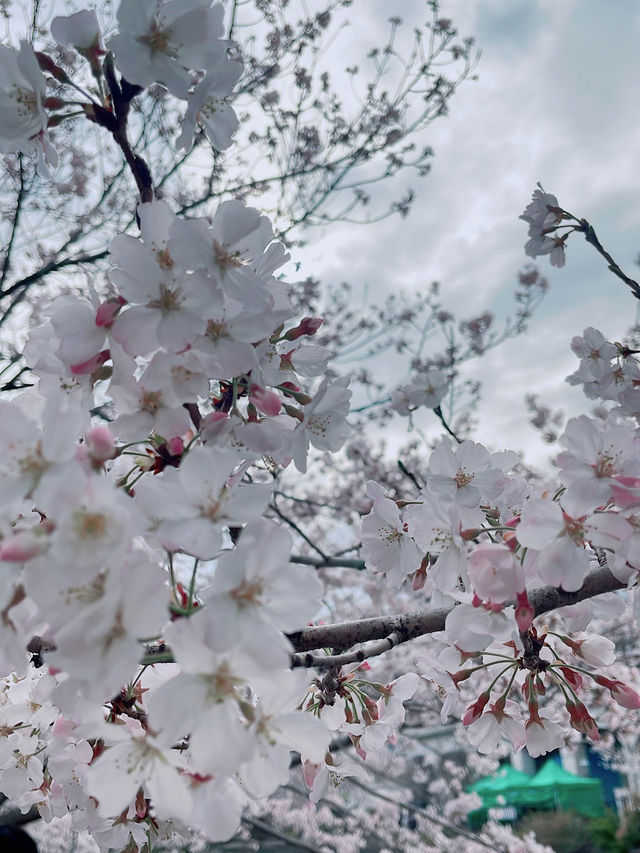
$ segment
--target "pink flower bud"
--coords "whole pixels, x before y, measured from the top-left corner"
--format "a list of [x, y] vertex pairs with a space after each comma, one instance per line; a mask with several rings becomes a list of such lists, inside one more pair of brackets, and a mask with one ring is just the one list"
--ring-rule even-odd
[[596, 676], [595, 681], [600, 685], [610, 690], [611, 695], [614, 700], [623, 707], [633, 710], [640, 709], [640, 696], [637, 692], [627, 685], [617, 680], [609, 679], [603, 676]]
[[601, 739], [594, 719], [592, 718], [584, 704], [581, 702], [574, 703], [567, 700], [566, 706], [569, 713], [571, 727], [595, 741]]
[[315, 334], [323, 323], [322, 318], [305, 317], [298, 326], [286, 332], [283, 336], [283, 338], [289, 341], [293, 341], [304, 335], [311, 336]]
[[311, 397], [303, 392], [291, 382], [285, 381], [279, 386], [284, 393], [297, 401], [300, 405], [306, 405], [310, 403], [312, 399]]
[[181, 437], [177, 436], [168, 441], [166, 445], [168, 450], [169, 454], [173, 456], [181, 456], [184, 450], [184, 442]]
[[282, 406], [282, 401], [279, 395], [272, 391], [262, 388], [257, 385], [252, 385], [250, 391], [250, 401], [255, 405], [258, 410], [269, 416], [275, 416], [280, 413]]
[[582, 676], [577, 672], [569, 667], [561, 666], [560, 669], [568, 683], [574, 688], [572, 689], [578, 690], [582, 686], [583, 680]]
[[490, 691], [486, 691], [479, 696], [479, 697], [467, 710], [462, 721], [465, 726], [470, 725], [478, 719], [479, 719], [490, 697]]
[[93, 460], [100, 463], [115, 457], [116, 453], [115, 439], [109, 429], [105, 426], [100, 425], [92, 428], [85, 434], [85, 442], [90, 455]]
[[0, 560], [10, 562], [24, 562], [42, 554], [47, 550], [49, 543], [48, 538], [42, 535], [38, 535], [30, 530], [26, 530], [17, 533], [0, 545]]

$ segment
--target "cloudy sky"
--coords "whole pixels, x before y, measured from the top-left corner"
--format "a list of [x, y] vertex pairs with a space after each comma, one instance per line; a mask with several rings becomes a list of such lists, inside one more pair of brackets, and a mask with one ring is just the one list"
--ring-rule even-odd
[[[640, 206], [637, 159], [640, 148], [640, 77], [637, 64], [640, 4], [630, 0], [442, 0], [441, 15], [452, 18], [461, 35], [474, 35], [482, 52], [477, 81], [465, 83], [453, 97], [449, 118], [438, 120], [423, 139], [436, 150], [431, 176], [417, 183], [418, 198], [409, 220], [394, 219], [360, 229], [336, 226], [316, 235], [304, 258], [325, 281], [368, 283], [376, 294], [401, 287], [419, 290], [434, 279], [441, 282], [444, 305], [458, 310], [462, 302], [470, 315], [486, 307], [503, 316], [512, 304], [513, 285], [525, 259], [526, 224], [518, 220], [538, 180], [567, 209], [590, 220], [606, 248], [630, 276], [640, 275], [635, 260], [640, 251]], [[539, 265], [552, 287], [526, 335], [505, 344], [468, 368], [468, 374], [483, 379], [484, 393], [475, 439], [524, 451], [529, 461], [540, 465], [549, 453], [528, 423], [522, 399], [529, 390], [539, 394], [542, 401], [574, 414], [584, 410], [583, 395], [562, 381], [577, 365], [567, 343], [587, 325], [596, 325], [612, 340], [619, 339], [636, 318], [636, 302], [622, 283], [608, 272], [603, 260], [577, 234], [569, 240], [566, 268], [554, 270], [543, 257]], [[366, 34], [361, 24], [349, 30], [350, 47], [356, 51], [372, 32], [384, 33], [390, 5], [383, 0], [353, 5], [354, 16], [367, 9]], [[408, 23], [419, 25], [425, 17], [423, 2], [406, 0], [392, 8]]]

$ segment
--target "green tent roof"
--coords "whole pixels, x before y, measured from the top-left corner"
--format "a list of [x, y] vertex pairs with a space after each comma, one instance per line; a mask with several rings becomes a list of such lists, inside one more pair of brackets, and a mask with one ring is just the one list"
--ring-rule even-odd
[[509, 794], [513, 792], [518, 791], [528, 785], [531, 779], [529, 775], [516, 769], [510, 765], [505, 765], [493, 776], [483, 777], [470, 786], [470, 790], [479, 794], [485, 802], [491, 800], [490, 805], [496, 805], [499, 795], [509, 801]]
[[469, 788], [482, 797], [484, 810], [499, 805], [506, 805], [544, 809], [574, 809], [585, 815], [600, 815], [604, 812], [601, 780], [577, 776], [568, 772], [552, 759], [548, 759], [536, 775], [532, 777], [508, 765], [502, 767], [496, 775], [478, 780]]
[[574, 775], [566, 770], [554, 760], [549, 758], [542, 767], [529, 782], [529, 788], [543, 788], [551, 786], [567, 787], [568, 786], [576, 786], [579, 788], [591, 788], [600, 786], [600, 781], [596, 779]]
[[585, 815], [596, 816], [604, 813], [602, 782], [598, 779], [577, 776], [568, 772], [552, 759], [548, 759], [543, 766], [531, 780], [522, 794], [521, 804], [544, 808], [574, 809]]

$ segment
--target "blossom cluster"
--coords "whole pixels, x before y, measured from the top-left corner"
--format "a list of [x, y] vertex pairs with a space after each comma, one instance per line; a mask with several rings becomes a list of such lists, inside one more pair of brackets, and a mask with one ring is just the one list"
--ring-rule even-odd
[[[572, 340], [572, 348], [581, 359], [579, 370], [568, 381], [583, 383], [588, 395], [618, 401], [604, 420], [584, 415], [570, 419], [560, 441], [565, 449], [557, 456], [558, 483], [540, 483], [510, 471], [518, 460], [512, 452], [491, 453], [479, 443], [442, 440], [430, 457], [424, 489], [413, 499], [393, 501], [375, 481], [368, 484], [373, 507], [362, 523], [363, 550], [368, 568], [385, 574], [389, 583], [397, 586], [410, 577], [415, 591], [427, 587], [433, 604], [458, 605], [449, 613], [441, 640], [445, 646], [436, 658], [423, 660], [424, 675], [446, 697], [442, 717], [461, 711], [472, 745], [491, 753], [503, 735], [516, 750], [525, 746], [534, 757], [564, 744], [565, 731], [559, 721], [541, 716], [538, 702], [549, 686], [563, 694], [571, 727], [597, 740], [599, 729], [578, 695], [585, 676], [610, 691], [611, 697], [625, 708], [640, 708], [640, 697], [632, 688], [605, 674], [616, 659], [612, 642], [596, 635], [556, 637], [536, 616], [529, 595], [544, 584], [570, 592], [579, 590], [592, 569], [604, 563], [619, 582], [634, 586], [640, 570], [640, 451], [635, 404], [638, 364], [630, 350], [606, 342], [601, 333], [591, 328]], [[491, 682], [464, 714], [459, 685], [482, 671]], [[528, 712], [523, 718], [521, 703], [511, 699], [521, 692]]]
[[[113, 57], [122, 76], [121, 84], [140, 89], [156, 83], [163, 85], [174, 97], [188, 102], [177, 145], [188, 150], [192, 147], [197, 125], [201, 126], [213, 146], [219, 151], [228, 148], [239, 122], [229, 102], [232, 92], [242, 73], [242, 63], [229, 57], [230, 42], [224, 38], [224, 6], [209, 0], [195, 0], [186, 5], [178, 0], [163, 3], [158, 0], [123, 0], [118, 11], [119, 30], [105, 45], [96, 11], [83, 10], [69, 16], [54, 18], [51, 25], [52, 36], [59, 45], [72, 48], [87, 62], [102, 93], [108, 69], [100, 60], [107, 54]], [[5, 152], [38, 150], [42, 172], [47, 175], [46, 163], [54, 168], [59, 162], [47, 128], [75, 115], [67, 110], [77, 104], [77, 86], [47, 54], [35, 53], [28, 41], [21, 41], [19, 50], [0, 44], [0, 92], [4, 117], [0, 131], [0, 151]], [[65, 87], [74, 86], [70, 96], [47, 96], [47, 83], [58, 83]], [[82, 106], [92, 119], [109, 102], [105, 98], [102, 103], [92, 100]]]
[[[0, 404], [0, 791], [25, 811], [35, 806], [46, 819], [70, 814], [75, 830], [88, 830], [102, 849], [139, 850], [153, 836], [195, 828], [214, 841], [234, 835], [248, 800], [267, 796], [288, 779], [291, 749], [300, 753], [313, 801], [345, 775], [362, 773], [362, 766], [329, 752], [331, 732], [349, 735], [361, 759], [395, 741], [421, 676], [408, 671], [385, 684], [365, 678], [369, 665], [330, 666], [312, 682], [292, 670], [290, 634], [317, 617], [323, 589], [312, 567], [290, 563], [292, 539], [269, 512], [277, 476], [290, 466], [305, 474], [313, 451], [337, 452], [348, 437], [349, 383], [328, 373], [328, 351], [313, 341], [322, 320], [296, 316], [282, 267], [288, 258], [267, 217], [236, 199], [222, 203], [209, 218], [182, 218], [154, 196], [119, 124], [137, 90], [157, 82], [188, 104], [178, 145], [190, 147], [198, 120], [217, 149], [228, 147], [237, 120], [227, 101], [242, 67], [229, 57], [221, 5], [204, 0], [123, 0], [107, 53], [94, 11], [53, 20], [52, 36], [85, 58], [101, 94], [105, 80], [112, 95], [83, 104], [83, 113], [116, 136], [145, 192], [136, 212], [141, 235], [121, 234], [110, 243], [108, 289], [55, 297], [42, 325], [31, 330], [24, 354], [38, 385]], [[562, 692], [571, 727], [595, 739], [598, 728], [577, 693], [588, 677], [625, 708], [640, 708], [640, 698], [631, 687], [601, 671], [613, 663], [613, 645], [603, 637], [555, 632], [536, 621], [530, 595], [541, 584], [576, 592], [594, 564], [605, 561], [618, 579], [632, 585], [640, 568], [640, 468], [636, 430], [637, 361], [590, 329], [573, 347], [582, 360], [577, 380], [595, 394], [618, 402], [606, 421], [575, 417], [566, 428], [556, 484], [537, 484], [513, 472], [516, 453], [495, 453], [471, 441], [441, 441], [431, 455], [424, 489], [406, 501], [394, 501], [373, 481], [367, 486], [372, 509], [362, 522], [362, 550], [367, 564], [398, 588], [409, 576], [416, 591], [426, 589], [434, 606], [451, 606], [437, 657], [421, 661], [422, 675], [447, 695], [443, 714], [460, 710], [460, 685], [480, 673], [492, 679], [462, 716], [473, 743], [486, 752], [503, 736], [537, 756], [561, 743], [563, 728], [539, 709], [547, 686]], [[35, 150], [55, 166], [48, 125], [64, 119], [69, 101], [47, 97], [45, 73], [63, 87], [70, 81], [62, 68], [26, 43], [0, 49], [0, 84], [5, 110], [0, 146], [10, 152]], [[532, 232], [529, 254], [549, 253], [558, 264], [564, 238], [547, 237], [565, 214], [542, 189], [524, 214]], [[393, 392], [392, 407], [404, 415], [423, 405], [438, 410], [448, 385], [442, 371], [431, 369]]]
[[[52, 301], [49, 322], [33, 330], [24, 354], [40, 380], [38, 387], [2, 404], [0, 477], [3, 578], [3, 674], [27, 672], [26, 647], [34, 634], [43, 639], [50, 675], [38, 681], [43, 706], [62, 715], [54, 725], [28, 721], [31, 741], [12, 751], [3, 773], [26, 756], [40, 754], [55, 736], [61, 750], [82, 749], [84, 798], [96, 798], [101, 820], [113, 821], [125, 812], [134, 823], [151, 820], [148, 808], [135, 805], [140, 798], [153, 801], [153, 819], [174, 818], [218, 838], [234, 834], [246, 796], [266, 796], [287, 778], [290, 747], [315, 761], [323, 760], [329, 732], [313, 715], [294, 710], [306, 689], [289, 671], [289, 645], [283, 635], [314, 617], [322, 589], [312, 570], [288, 565], [291, 536], [264, 516], [273, 488], [273, 473], [293, 462], [304, 472], [310, 446], [336, 451], [347, 436], [349, 392], [342, 380], [315, 379], [326, 371], [327, 353], [309, 341], [320, 325], [314, 317], [293, 324], [286, 286], [272, 275], [287, 257], [280, 245], [273, 243], [269, 221], [239, 201], [222, 203], [212, 221], [177, 219], [162, 201], [138, 206], [142, 237], [117, 236], [110, 249], [112, 294], [101, 302], [67, 294]], [[44, 778], [40, 759], [38, 772], [11, 793], [23, 807], [36, 803], [46, 813], [59, 781], [50, 762]], [[166, 665], [153, 688], [138, 678], [142, 638], [170, 645], [175, 666]], [[215, 562], [215, 572], [206, 594], [196, 598], [195, 583]], [[214, 799], [226, 817], [217, 824], [208, 805]], [[89, 412], [106, 411], [109, 423], [95, 423]], [[188, 569], [192, 578], [188, 593], [177, 577]], [[94, 712], [107, 701], [110, 725]], [[28, 722], [23, 714], [16, 723], [22, 739]], [[129, 820], [118, 823], [125, 847]], [[230, 550], [229, 529], [236, 530], [237, 545]], [[186, 737], [180, 753], [172, 748]]]

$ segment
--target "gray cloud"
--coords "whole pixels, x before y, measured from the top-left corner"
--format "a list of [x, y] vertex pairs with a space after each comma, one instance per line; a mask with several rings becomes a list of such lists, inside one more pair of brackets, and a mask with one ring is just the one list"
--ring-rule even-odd
[[[367, 282], [377, 296], [402, 286], [417, 290], [436, 279], [442, 282], [444, 303], [473, 313], [487, 307], [504, 316], [518, 269], [525, 263], [526, 224], [517, 220], [538, 180], [569, 210], [590, 219], [605, 246], [632, 277], [640, 243], [640, 209], [637, 184], [640, 131], [640, 78], [635, 61], [640, 23], [640, 6], [627, 0], [603, 4], [597, 0], [509, 0], [447, 0], [440, 12], [453, 19], [461, 34], [474, 33], [483, 52], [476, 81], [464, 84], [452, 101], [450, 117], [438, 121], [423, 139], [436, 151], [432, 175], [414, 184], [419, 197], [409, 221], [395, 219], [361, 229], [334, 227], [325, 230], [304, 253], [305, 267], [316, 269], [322, 280]], [[539, 264], [553, 287], [527, 335], [469, 366], [469, 375], [484, 379], [485, 391], [477, 437], [499, 447], [514, 445], [537, 463], [548, 452], [528, 427], [522, 399], [529, 390], [575, 414], [589, 403], [562, 381], [576, 365], [567, 343], [587, 325], [597, 325], [614, 340], [635, 320], [636, 303], [580, 236], [570, 239], [566, 268], [554, 271], [543, 257]], [[368, 4], [372, 11], [366, 25], [381, 33], [390, 6], [376, 1]], [[400, 9], [405, 21], [421, 22], [423, 5], [409, 2]]]

